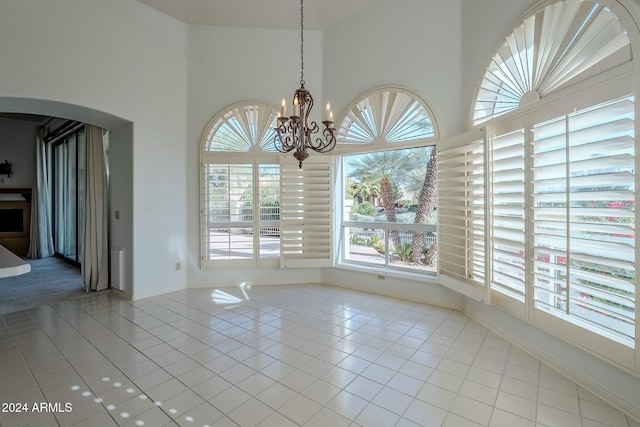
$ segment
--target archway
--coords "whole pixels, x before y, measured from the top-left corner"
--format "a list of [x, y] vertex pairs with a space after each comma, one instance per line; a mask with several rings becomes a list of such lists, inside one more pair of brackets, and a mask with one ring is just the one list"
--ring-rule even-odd
[[[133, 198], [133, 122], [102, 111], [83, 106], [42, 99], [7, 97], [0, 97], [0, 113], [20, 114], [23, 118], [27, 115], [34, 115], [72, 120], [101, 127], [110, 131], [110, 145], [109, 149], [110, 169], [110, 189], [109, 193], [110, 207], [110, 213], [107, 219], [110, 223], [109, 232], [110, 247], [124, 249], [124, 268], [123, 275], [124, 279], [131, 284], [132, 272], [132, 254], [133, 242], [132, 238]], [[0, 285], [0, 296], [5, 291]], [[12, 184], [8, 183], [4, 186], [8, 187]], [[54, 279], [51, 286], [55, 285]]]

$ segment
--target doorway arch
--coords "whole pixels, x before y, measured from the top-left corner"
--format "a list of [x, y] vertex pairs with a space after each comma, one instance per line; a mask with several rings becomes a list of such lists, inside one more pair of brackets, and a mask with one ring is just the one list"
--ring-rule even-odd
[[[12, 97], [0, 97], [0, 112], [9, 113], [32, 114], [73, 120], [101, 127], [109, 130], [110, 134], [109, 156], [110, 160], [110, 181], [109, 198], [110, 210], [109, 219], [110, 223], [109, 232], [110, 248], [119, 248], [124, 249], [124, 267], [123, 276], [125, 284], [133, 284], [133, 152], [133, 122], [129, 120], [101, 111], [89, 107], [44, 99]], [[132, 294], [134, 289], [126, 289], [126, 294]]]

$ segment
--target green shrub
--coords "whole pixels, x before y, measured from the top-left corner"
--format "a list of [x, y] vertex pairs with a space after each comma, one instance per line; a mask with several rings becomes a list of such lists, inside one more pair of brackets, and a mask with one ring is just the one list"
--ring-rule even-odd
[[379, 253], [383, 255], [385, 251], [385, 247], [384, 243], [378, 236], [374, 235], [370, 240], [370, 241], [371, 246]]
[[409, 261], [411, 260], [412, 250], [412, 243], [402, 243], [399, 248], [394, 248], [393, 253], [400, 258], [401, 261]]
[[356, 213], [367, 216], [374, 216], [378, 213], [377, 212], [376, 208], [370, 202], [366, 201], [365, 201], [358, 205], [356, 209]]

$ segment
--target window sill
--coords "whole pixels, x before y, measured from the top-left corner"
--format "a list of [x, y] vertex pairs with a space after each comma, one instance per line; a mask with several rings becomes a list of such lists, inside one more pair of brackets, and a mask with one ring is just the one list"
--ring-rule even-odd
[[391, 270], [387, 270], [383, 268], [364, 266], [358, 264], [344, 263], [338, 263], [331, 268], [361, 272], [381, 277], [399, 279], [425, 284], [433, 285], [438, 284], [437, 275], [435, 274], [423, 274], [406, 271]]

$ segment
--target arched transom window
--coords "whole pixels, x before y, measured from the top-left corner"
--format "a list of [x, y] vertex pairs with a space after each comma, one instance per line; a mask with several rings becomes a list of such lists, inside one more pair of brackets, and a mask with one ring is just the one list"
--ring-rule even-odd
[[219, 114], [209, 123], [203, 148], [207, 152], [276, 152], [273, 140], [275, 134], [274, 127], [277, 115], [277, 111], [271, 106], [255, 102], [236, 104], [223, 113]]
[[393, 87], [385, 87], [368, 92], [350, 106], [340, 124], [338, 135], [338, 144], [347, 145], [376, 145], [383, 149], [385, 144], [389, 144], [424, 140], [425, 139], [437, 139], [437, 129], [434, 123], [433, 115], [426, 103], [416, 95], [407, 90]]
[[553, 3], [523, 20], [507, 37], [492, 58], [479, 88], [473, 114], [473, 123], [478, 124], [517, 109], [521, 106], [608, 69], [613, 68], [632, 59], [629, 39], [618, 18], [609, 8], [601, 4], [589, 1], [568, 0]]

